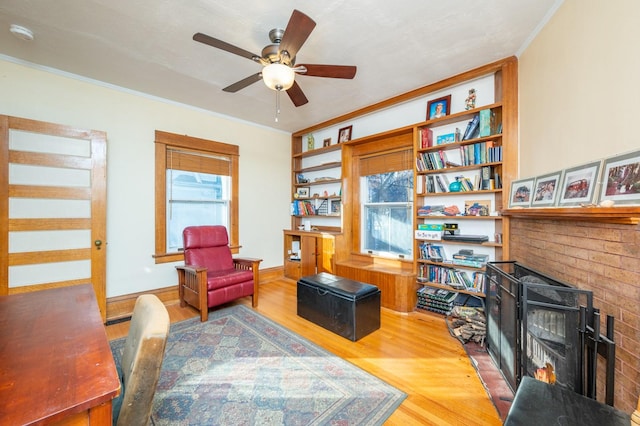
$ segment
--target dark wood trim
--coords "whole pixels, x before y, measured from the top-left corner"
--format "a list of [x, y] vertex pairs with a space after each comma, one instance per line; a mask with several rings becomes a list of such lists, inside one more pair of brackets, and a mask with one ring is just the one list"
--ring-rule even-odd
[[525, 219], [537, 219], [568, 220], [573, 221], [636, 225], [640, 223], [640, 207], [613, 207], [609, 208], [599, 207], [576, 207], [574, 208], [536, 208], [506, 209], [501, 212], [503, 216]]

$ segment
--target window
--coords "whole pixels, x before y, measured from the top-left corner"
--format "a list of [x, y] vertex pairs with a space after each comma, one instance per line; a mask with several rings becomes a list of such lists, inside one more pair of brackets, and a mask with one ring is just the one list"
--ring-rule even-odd
[[412, 205], [413, 177], [412, 171], [406, 170], [361, 177], [361, 190], [363, 227], [362, 232], [361, 250], [366, 253], [384, 256], [411, 258], [413, 245], [412, 232], [413, 226], [412, 219], [413, 209]]
[[360, 250], [364, 253], [387, 257], [412, 258], [413, 242], [413, 172], [411, 168], [412, 151], [400, 150], [383, 153], [378, 153], [360, 159], [360, 187], [361, 213]]
[[223, 225], [227, 227], [232, 251], [238, 252], [238, 146], [201, 139], [156, 131], [156, 263], [162, 263], [182, 260], [182, 230], [188, 225]]

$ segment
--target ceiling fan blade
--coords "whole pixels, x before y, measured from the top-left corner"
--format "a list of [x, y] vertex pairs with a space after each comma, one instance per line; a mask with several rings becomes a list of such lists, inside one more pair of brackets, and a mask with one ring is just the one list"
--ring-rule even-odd
[[293, 86], [286, 91], [288, 95], [295, 106], [298, 107], [308, 103], [308, 100], [300, 87], [297, 82], [294, 81]]
[[300, 64], [296, 67], [305, 67], [307, 72], [300, 72], [303, 75], [318, 77], [338, 78], [347, 79], [354, 79], [357, 70], [356, 66], [327, 65], [304, 64]]
[[202, 33], [197, 33], [193, 35], [193, 40], [197, 41], [228, 52], [234, 54], [241, 56], [254, 61], [259, 62], [260, 56], [254, 54], [245, 50], [218, 39], [212, 37]]
[[291, 60], [295, 57], [298, 51], [307, 39], [316, 25], [315, 21], [303, 13], [297, 10], [294, 10], [287, 25], [279, 47], [280, 52], [287, 51]]
[[222, 89], [223, 91], [227, 92], [234, 93], [262, 79], [262, 74], [259, 72], [235, 83]]

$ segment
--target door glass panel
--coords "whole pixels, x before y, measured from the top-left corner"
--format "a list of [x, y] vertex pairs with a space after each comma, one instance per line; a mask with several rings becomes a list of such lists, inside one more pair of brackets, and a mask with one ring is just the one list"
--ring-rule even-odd
[[71, 280], [84, 279], [91, 276], [91, 264], [90, 260], [79, 260], [81, 261], [56, 262], [40, 264], [13, 266], [9, 268], [9, 277], [10, 287], [19, 287], [60, 281]]
[[10, 234], [9, 241], [9, 252], [14, 253], [37, 251], [67, 250], [72, 249], [87, 248], [91, 247], [91, 233], [89, 229], [85, 230], [49, 231], [32, 231], [14, 232]]

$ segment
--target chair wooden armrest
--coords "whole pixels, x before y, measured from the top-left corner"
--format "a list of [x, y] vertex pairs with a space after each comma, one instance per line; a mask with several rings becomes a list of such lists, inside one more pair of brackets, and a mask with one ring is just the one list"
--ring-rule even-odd
[[233, 257], [234, 265], [235, 269], [242, 270], [250, 270], [253, 272], [253, 276], [254, 290], [252, 298], [252, 305], [254, 308], [258, 306], [259, 270], [259, 265], [262, 260], [263, 259], [253, 258]]
[[185, 307], [187, 303], [200, 311], [201, 317], [201, 321], [206, 321], [208, 317], [207, 290], [207, 268], [196, 266], [188, 266], [180, 265], [176, 267], [178, 273], [178, 277], [180, 306]]

